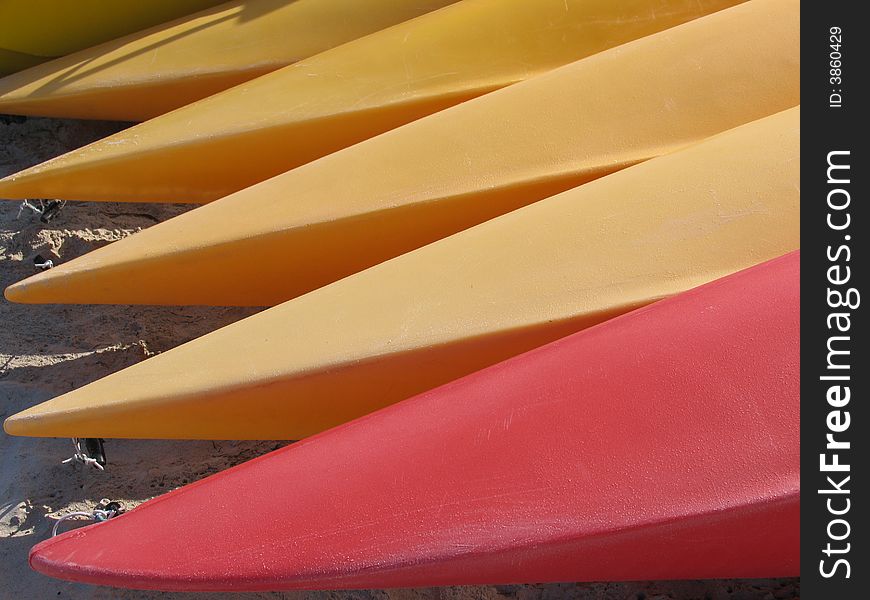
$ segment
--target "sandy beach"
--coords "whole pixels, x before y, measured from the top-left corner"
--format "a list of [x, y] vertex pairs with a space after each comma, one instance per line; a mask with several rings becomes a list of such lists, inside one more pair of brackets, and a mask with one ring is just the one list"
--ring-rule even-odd
[[[207, 595], [112, 590], [63, 582], [34, 573], [26, 564], [29, 547], [49, 536], [55, 518], [75, 510], [90, 510], [104, 497], [129, 507], [282, 446], [287, 442], [185, 441], [146, 441], [110, 440], [105, 444], [109, 467], [102, 472], [81, 464], [61, 462], [72, 454], [71, 440], [14, 438], [0, 432], [0, 599], [203, 598]], [[0, 300], [0, 390], [3, 419], [32, 405], [116, 371], [256, 312], [257, 308], [91, 306], [25, 306]], [[39, 215], [17, 201], [1, 201], [0, 206], [0, 283], [3, 287], [37, 272], [35, 262], [68, 260], [190, 209], [189, 205], [69, 202], [49, 224], [40, 223]], [[361, 599], [365, 598], [464, 600], [514, 598], [519, 600], [592, 599], [659, 599], [760, 600], [800, 598], [799, 579], [742, 581], [654, 582], [490, 586], [378, 591], [233, 594], [219, 595], [228, 599], [278, 598]], [[0, 116], [0, 176], [6, 175], [123, 128], [125, 124], [43, 119], [23, 119]], [[241, 501], [239, 510], [257, 510]]]

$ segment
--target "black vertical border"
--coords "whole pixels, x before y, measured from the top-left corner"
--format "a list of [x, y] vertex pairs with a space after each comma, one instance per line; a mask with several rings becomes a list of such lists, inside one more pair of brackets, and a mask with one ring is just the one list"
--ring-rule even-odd
[[[870, 76], [870, 63], [866, 62], [870, 25], [858, 15], [867, 11], [868, 3], [850, 0], [802, 1], [801, 54], [801, 137], [802, 336], [801, 435], [801, 593], [806, 600], [869, 598], [870, 534], [867, 530], [867, 463], [870, 458], [870, 430], [866, 406], [870, 399], [870, 357], [864, 303], [870, 303], [870, 290], [865, 286], [868, 267], [865, 236], [869, 235], [867, 181], [870, 176], [866, 149], [870, 128], [865, 80]], [[842, 82], [832, 81], [831, 28], [842, 29]], [[834, 427], [842, 428], [846, 410], [849, 414], [849, 429], [834, 434], [836, 440], [850, 442], [849, 450], [826, 450], [829, 414], [837, 410], [842, 412], [832, 417]], [[828, 340], [833, 335], [848, 336], [848, 340], [837, 340], [838, 347], [851, 353], [837, 358], [852, 367], [834, 372], [828, 369]], [[856, 308], [828, 306], [829, 289], [845, 293], [853, 287], [862, 295]], [[834, 382], [849, 386], [851, 394], [848, 404], [836, 408], [827, 402], [828, 389]], [[848, 163], [851, 169], [835, 171], [834, 179], [849, 178], [849, 183], [828, 183], [829, 152], [849, 152], [836, 155], [835, 160]], [[827, 453], [829, 463], [836, 451], [841, 463], [850, 465], [849, 473], [821, 471], [820, 454]], [[848, 208], [834, 211], [828, 206], [828, 194], [835, 189], [847, 190]], [[849, 313], [847, 332], [828, 329], [830, 313]], [[842, 562], [831, 577], [822, 576], [822, 568], [830, 572], [839, 557], [849, 562], [849, 578]], [[832, 487], [826, 476], [850, 492], [846, 494], [819, 493]], [[819, 379], [826, 374], [849, 375], [849, 381], [836, 382]], [[839, 516], [830, 514], [827, 502], [830, 498], [833, 510], [843, 510], [849, 498], [849, 512]], [[849, 229], [835, 230], [828, 225], [828, 214], [837, 227], [843, 224], [848, 211]], [[828, 525], [837, 517], [849, 522], [832, 524], [831, 532], [844, 540], [829, 539]], [[825, 551], [829, 541], [834, 549], [848, 548], [848, 553], [827, 555]], [[842, 106], [832, 108], [831, 93], [842, 95]], [[841, 192], [833, 193], [834, 204], [842, 205], [847, 197]], [[849, 266], [849, 281], [835, 286], [828, 278], [843, 279]], [[851, 478], [842, 486], [843, 475]]]

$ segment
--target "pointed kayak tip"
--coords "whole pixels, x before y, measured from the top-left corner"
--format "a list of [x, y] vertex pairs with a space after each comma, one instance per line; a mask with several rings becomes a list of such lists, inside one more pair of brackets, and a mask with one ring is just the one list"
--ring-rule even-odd
[[[62, 428], [64, 421], [74, 417], [76, 411], [72, 410], [60, 411], [48, 415], [42, 403], [25, 409], [6, 418], [3, 423], [3, 428], [6, 434], [19, 437], [75, 437], [66, 435]], [[62, 429], [57, 429], [60, 423]]]
[[70, 436], [65, 436], [56, 429], [57, 420], [56, 415], [46, 415], [43, 408], [38, 405], [29, 408], [21, 412], [6, 418], [3, 424], [4, 431], [9, 435], [21, 437], [72, 437]]
[[[7, 114], [14, 115], [19, 114], [21, 101], [20, 94], [17, 90], [12, 90], [8, 92], [0, 94], [0, 114]], [[2, 77], [2, 73], [0, 73], [0, 77]]]
[[[523, 582], [602, 581], [779, 577], [800, 575], [800, 254], [795, 251], [566, 337], [297, 444], [293, 444], [140, 505], [118, 517], [40, 542], [30, 553], [30, 566], [45, 575], [82, 583], [181, 592], [372, 589]], [[232, 510], [238, 497], [257, 510]]]
[[[55, 158], [45, 162], [8, 175], [0, 180], [0, 199], [11, 200], [25, 200], [35, 198], [55, 198], [56, 194], [52, 187], [55, 177], [54, 170], [59, 168], [58, 172], [62, 175], [66, 172], [61, 164], [57, 163]], [[49, 172], [47, 176], [43, 173], [47, 166]], [[75, 197], [74, 193], [68, 195], [70, 200]]]
[[3, 425], [4, 430], [8, 435], [19, 436], [27, 436], [27, 428], [24, 422], [27, 418], [21, 413], [6, 418]]
[[28, 289], [27, 280], [23, 280], [15, 283], [5, 288], [4, 292], [4, 296], [7, 301], [15, 303], [27, 303], [27, 291]]
[[69, 577], [74, 574], [70, 573], [69, 569], [64, 569], [61, 561], [54, 560], [51, 556], [42, 551], [44, 546], [51, 546], [57, 538], [53, 537], [33, 546], [30, 550], [28, 557], [28, 562], [31, 569], [46, 576], [63, 578], [64, 576]]
[[[42, 303], [52, 303], [50, 299], [51, 291], [56, 287], [58, 283], [62, 284], [63, 278], [61, 272], [54, 273], [50, 271], [47, 271], [35, 274], [20, 281], [14, 283], [5, 288], [4, 293], [6, 300], [13, 303], [25, 304]], [[50, 295], [46, 299], [46, 291]]]
[[[82, 286], [95, 286], [94, 281], [88, 275], [87, 260], [63, 262], [48, 269], [36, 272], [6, 287], [3, 295], [8, 302], [20, 304], [87, 304], [87, 298], [82, 298], [76, 286], [70, 286], [69, 279], [71, 275], [78, 275], [76, 280], [81, 282]], [[65, 297], [64, 291], [68, 292]]]
[[[22, 200], [35, 196], [32, 194], [28, 194], [26, 190], [26, 185], [24, 190], [21, 190], [20, 179], [28, 173], [31, 169], [26, 169], [9, 175], [0, 179], [0, 199], [13, 200]], [[1, 106], [0, 112], [4, 112]]]

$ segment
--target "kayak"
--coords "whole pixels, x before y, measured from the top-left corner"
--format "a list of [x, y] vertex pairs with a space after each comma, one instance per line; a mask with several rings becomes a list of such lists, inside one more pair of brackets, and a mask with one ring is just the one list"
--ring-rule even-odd
[[757, 0], [597, 55], [407, 125], [160, 224], [9, 287], [5, 296], [13, 302], [251, 305], [274, 305], [516, 208], [578, 186], [603, 175], [796, 105], [799, 101], [798, 2]]
[[347, 0], [235, 0], [206, 11], [74, 53], [0, 80], [0, 113], [59, 117], [142, 121], [170, 111], [331, 48], [452, 3], [457, 0], [370, 0], [363, 2]]
[[[43, 59], [28, 54], [20, 53], [7, 50], [0, 48], [0, 77], [10, 73], [31, 67], [40, 63]], [[0, 81], [0, 86], [2, 86], [2, 81]], [[0, 107], [0, 111], [4, 110]]]
[[243, 320], [8, 418], [4, 428], [12, 435], [109, 438], [301, 439], [641, 306], [799, 248], [799, 109], [793, 109], [730, 131], [683, 150], [657, 158], [497, 218], [371, 268]]
[[[47, 59], [60, 56], [216, 5], [222, 0], [144, 0], [136, 2], [120, 2], [116, 0], [77, 0], [73, 2], [61, 0], [4, 0], [0, 5], [0, 76]], [[16, 61], [13, 53], [20, 56]]]
[[[0, 182], [0, 197], [122, 201], [208, 202], [408, 122], [598, 52], [732, 4], [739, 0], [631, 0], [615, 3], [610, 0], [468, 0], [327, 51], [19, 173]], [[770, 19], [797, 20], [797, 2], [767, 12]], [[758, 42], [765, 48], [783, 43]]]
[[793, 253], [617, 318], [320, 435], [269, 454], [146, 503], [121, 516], [41, 542], [30, 551], [30, 566], [46, 575], [91, 584], [172, 591], [219, 591], [406, 587], [533, 582], [782, 577], [799, 575], [800, 458], [799, 453], [799, 253]]
[[0, 112], [43, 116], [141, 121], [157, 116], [331, 48], [452, 3], [457, 0], [370, 0], [364, 3], [351, 0], [236, 0], [191, 16], [69, 55], [6, 78], [0, 81]]

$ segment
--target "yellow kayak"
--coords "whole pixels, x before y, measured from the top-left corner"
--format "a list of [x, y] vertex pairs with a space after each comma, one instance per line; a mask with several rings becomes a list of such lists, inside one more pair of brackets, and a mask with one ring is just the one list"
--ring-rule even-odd
[[4, 425], [9, 434], [37, 436], [235, 439], [294, 439], [305, 437], [637, 307], [799, 248], [799, 108], [795, 108], [729, 131], [704, 142], [649, 161], [502, 216], [255, 315], [9, 418]]
[[799, 104], [799, 25], [797, 0], [757, 0], [599, 54], [410, 124], [170, 220], [11, 286], [5, 293], [10, 301], [40, 303], [96, 303], [273, 305], [503, 213], [736, 126]]
[[0, 113], [65, 117], [142, 121], [167, 112], [323, 51], [452, 3], [457, 0], [312, 0], [235, 0], [209, 10], [71, 54], [0, 80]]
[[357, 142], [461, 102], [634, 39], [659, 31], [733, 4], [736, 0], [467, 0], [304, 60], [0, 181], [0, 197], [120, 201], [207, 202], [226, 195]]
[[60, 56], [219, 4], [221, 0], [3, 0], [0, 4], [0, 76], [51, 58]]
[[[34, 66], [43, 61], [43, 59], [32, 55], [6, 50], [0, 47], [0, 77], [7, 74]], [[0, 85], [2, 85], [2, 80], [0, 80]], [[0, 108], [0, 112], [2, 112], [3, 108]]]

